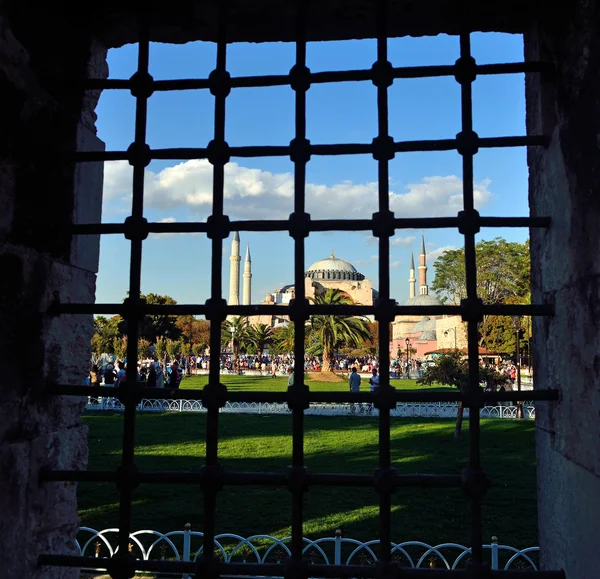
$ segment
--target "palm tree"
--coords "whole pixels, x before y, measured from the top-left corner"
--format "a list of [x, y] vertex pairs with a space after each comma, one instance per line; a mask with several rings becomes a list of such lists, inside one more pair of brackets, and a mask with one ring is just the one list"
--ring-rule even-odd
[[[358, 347], [371, 337], [368, 320], [362, 316], [336, 315], [311, 315], [310, 324], [310, 333], [317, 335], [322, 348], [322, 372], [331, 372], [331, 361], [334, 350], [340, 346]], [[350, 305], [354, 303], [346, 293], [336, 289], [329, 288], [324, 293], [315, 295], [311, 300], [315, 305]]]
[[278, 353], [286, 354], [294, 352], [295, 336], [295, 327], [293, 323], [289, 323], [279, 327], [273, 332], [273, 338], [274, 350]]
[[259, 323], [258, 325], [248, 327], [247, 337], [248, 341], [256, 348], [259, 359], [262, 360], [263, 353], [265, 346], [272, 343], [274, 338], [274, 333], [272, 328], [263, 323]]
[[234, 369], [237, 366], [239, 349], [245, 345], [248, 339], [248, 322], [247, 318], [240, 316], [230, 318], [224, 321], [222, 328], [222, 334], [225, 344], [231, 342], [232, 346], [233, 362]]

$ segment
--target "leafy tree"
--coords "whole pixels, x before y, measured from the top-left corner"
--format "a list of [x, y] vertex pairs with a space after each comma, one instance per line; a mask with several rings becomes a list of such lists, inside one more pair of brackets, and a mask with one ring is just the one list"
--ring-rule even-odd
[[[507, 298], [526, 297], [530, 289], [530, 270], [529, 239], [524, 243], [508, 242], [501, 237], [490, 241], [482, 240], [476, 244], [477, 276], [477, 292], [484, 303], [506, 303]], [[442, 302], [457, 304], [466, 297], [466, 281], [464, 248], [444, 252], [434, 263], [435, 277], [432, 287]]]
[[193, 353], [197, 356], [204, 356], [205, 351], [206, 349], [206, 345], [204, 344], [194, 344], [193, 343], [192, 348]]
[[[530, 303], [530, 270], [529, 239], [524, 243], [508, 242], [500, 237], [490, 241], [481, 241], [476, 244], [477, 274], [477, 293], [485, 304], [495, 303], [518, 304]], [[466, 295], [466, 278], [464, 258], [464, 247], [456, 250], [446, 251], [434, 262], [435, 278], [432, 287], [442, 302], [458, 304]], [[511, 353], [515, 351], [515, 333], [510, 317], [492, 316], [485, 316], [479, 326], [480, 346], [497, 353]]]
[[273, 330], [273, 341], [271, 351], [276, 354], [286, 354], [294, 352], [295, 336], [295, 327], [293, 323], [290, 323]]
[[[139, 337], [143, 338], [154, 344], [159, 337], [166, 337], [172, 340], [178, 340], [182, 333], [180, 328], [176, 325], [177, 317], [163, 314], [153, 314], [151, 315], [145, 315], [140, 322]], [[177, 303], [174, 299], [169, 296], [150, 293], [147, 294], [141, 294], [141, 298], [146, 300], [147, 305], [176, 305]], [[121, 319], [119, 327], [122, 334], [126, 334], [127, 330], [127, 320]]]
[[117, 338], [113, 341], [113, 351], [118, 360], [123, 360], [126, 358], [127, 352], [127, 343], [128, 341], [126, 336]]
[[232, 349], [234, 366], [236, 366], [240, 350], [245, 350], [249, 335], [249, 327], [247, 318], [240, 316], [227, 319], [223, 322], [222, 331], [222, 338], [225, 344], [232, 342]]
[[138, 357], [141, 359], [146, 359], [151, 357], [151, 352], [150, 347], [151, 345], [149, 341], [142, 338], [138, 339]]
[[[427, 367], [416, 383], [425, 385], [440, 384], [457, 387], [463, 394], [467, 393], [469, 372], [467, 358], [457, 352], [441, 356], [436, 359], [435, 365]], [[487, 367], [479, 367], [479, 381], [483, 388], [488, 387], [495, 388], [505, 383], [506, 377], [497, 372], [495, 369]], [[459, 439], [461, 434], [464, 408], [462, 400], [458, 407], [455, 434], [455, 439]]]
[[210, 322], [206, 320], [200, 320], [191, 315], [177, 316], [175, 323], [177, 327], [181, 331], [183, 339], [190, 344], [204, 344], [208, 346], [210, 339]]
[[[323, 350], [322, 357], [323, 361], [322, 372], [330, 372], [332, 365], [332, 356], [336, 348], [344, 346], [361, 346], [367, 339], [371, 338], [368, 322], [366, 318], [346, 315], [333, 315], [315, 315], [311, 317], [309, 325], [310, 332], [317, 335]], [[324, 293], [316, 295], [310, 300], [319, 305], [348, 305], [353, 303], [352, 299], [344, 292], [336, 289], [328, 288]]]
[[182, 353], [183, 342], [178, 340], [174, 340], [168, 339], [166, 342], [166, 349], [168, 354], [171, 359], [175, 358]]
[[94, 334], [92, 338], [92, 350], [95, 355], [99, 356], [104, 353], [110, 354], [114, 354], [114, 341], [121, 336], [119, 329], [120, 316], [115, 316], [108, 318], [101, 316], [97, 316], [94, 320]]
[[247, 341], [254, 346], [256, 352], [260, 358], [262, 358], [265, 347], [273, 342], [274, 337], [274, 333], [272, 328], [263, 323], [257, 324], [259, 325], [249, 327], [247, 333]]
[[166, 352], [167, 352], [167, 344], [165, 339], [161, 337], [156, 340], [155, 346], [156, 348], [156, 353], [157, 357], [159, 360], [163, 360]]

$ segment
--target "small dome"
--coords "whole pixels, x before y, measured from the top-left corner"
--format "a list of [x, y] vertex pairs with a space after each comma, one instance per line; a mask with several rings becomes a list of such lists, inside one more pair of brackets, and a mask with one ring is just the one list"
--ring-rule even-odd
[[437, 336], [435, 331], [427, 331], [425, 332], [424, 332], [420, 335], [419, 340], [422, 340], [433, 341], [437, 340]]
[[431, 306], [442, 305], [439, 301], [435, 296], [428, 294], [420, 294], [406, 301], [404, 305], [409, 306]]
[[436, 323], [435, 319], [431, 319], [430, 317], [425, 317], [417, 323], [411, 328], [410, 333], [412, 334], [421, 332], [426, 333], [430, 333], [432, 332], [435, 336], [436, 327]]
[[287, 284], [277, 289], [274, 293], [285, 293], [289, 292], [293, 293], [294, 289], [294, 284]]

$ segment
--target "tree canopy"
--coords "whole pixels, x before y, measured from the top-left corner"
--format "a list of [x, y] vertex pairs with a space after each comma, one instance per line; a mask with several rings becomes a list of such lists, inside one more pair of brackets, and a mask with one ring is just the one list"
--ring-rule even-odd
[[[372, 338], [367, 318], [362, 317], [345, 315], [328, 315], [312, 315], [309, 324], [309, 336], [316, 335], [322, 348], [323, 372], [331, 372], [331, 360], [335, 349], [345, 346], [356, 347], [363, 344], [365, 340]], [[346, 293], [336, 289], [329, 288], [323, 294], [317, 294], [311, 299], [315, 304], [342, 305], [353, 304], [352, 300]]]
[[[484, 303], [506, 303], [508, 299], [525, 298], [530, 292], [530, 268], [529, 239], [525, 243], [509, 242], [499, 237], [490, 241], [482, 240], [476, 244], [477, 276], [477, 292]], [[462, 299], [466, 298], [465, 248], [449, 250], [438, 257], [434, 264], [435, 278], [431, 287], [442, 303], [459, 304]]]
[[[499, 303], [510, 304], [521, 304], [530, 303], [530, 266], [529, 239], [523, 243], [509, 242], [499, 237], [490, 241], [482, 240], [476, 244], [477, 276], [477, 294], [485, 304]], [[466, 297], [465, 248], [445, 251], [434, 263], [435, 277], [432, 287], [442, 303], [457, 304]], [[498, 354], [514, 353], [516, 345], [516, 330], [510, 317], [504, 316], [485, 316], [479, 326], [479, 345]], [[528, 329], [532, 326], [527, 318], [520, 321], [526, 341], [530, 335]]]

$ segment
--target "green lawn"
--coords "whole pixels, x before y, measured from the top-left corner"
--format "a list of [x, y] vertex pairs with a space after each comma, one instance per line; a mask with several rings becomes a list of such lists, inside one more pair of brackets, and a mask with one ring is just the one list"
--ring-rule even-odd
[[[492, 479], [493, 486], [486, 496], [484, 510], [484, 537], [487, 543], [496, 534], [502, 543], [525, 547], [537, 544], [536, 493], [534, 441], [534, 423], [529, 421], [487, 420], [482, 422], [483, 465]], [[306, 421], [306, 464], [312, 472], [373, 473], [377, 466], [377, 420], [372, 418], [307, 416]], [[459, 490], [405, 488], [393, 496], [393, 541], [420, 540], [433, 543], [446, 541], [468, 543], [469, 506]], [[220, 417], [220, 456], [224, 467], [235, 470], [282, 471], [291, 463], [290, 416], [224, 415]], [[136, 461], [142, 470], [196, 470], [202, 465], [204, 456], [205, 416], [201, 414], [137, 414]], [[435, 419], [395, 419], [392, 428], [393, 466], [401, 473], [457, 473], [467, 464], [468, 436], [458, 443], [452, 439], [454, 422]], [[318, 487], [307, 492], [305, 504], [305, 536], [332, 536], [338, 527], [346, 536], [367, 540], [378, 537], [377, 497], [374, 491], [366, 489]], [[262, 533], [283, 537], [290, 533], [290, 493], [283, 489], [228, 487], [218, 495], [218, 531], [248, 535]], [[181, 529], [189, 521], [195, 530], [203, 530], [202, 492], [198, 487], [177, 485], [142, 485], [134, 493], [134, 529], [151, 528], [163, 531]], [[119, 464], [122, 414], [90, 413], [83, 417], [89, 428], [89, 469], [113, 469]], [[79, 485], [79, 501], [82, 524], [99, 529], [117, 526], [118, 494], [114, 484], [83, 483]]]
[[[251, 391], [255, 390], [268, 391], [286, 391], [288, 377], [278, 376], [274, 378], [270, 376], [221, 374], [221, 381], [227, 386], [230, 391]], [[320, 382], [312, 379], [310, 373], [306, 378], [306, 382], [313, 391], [349, 391], [347, 379], [340, 382]], [[412, 379], [394, 379], [391, 385], [400, 390], [412, 390], [445, 391], [454, 390], [450, 387], [426, 387], [419, 385]], [[202, 389], [208, 381], [208, 375], [184, 377], [180, 389]], [[368, 379], [362, 378], [361, 391], [369, 391]]]

